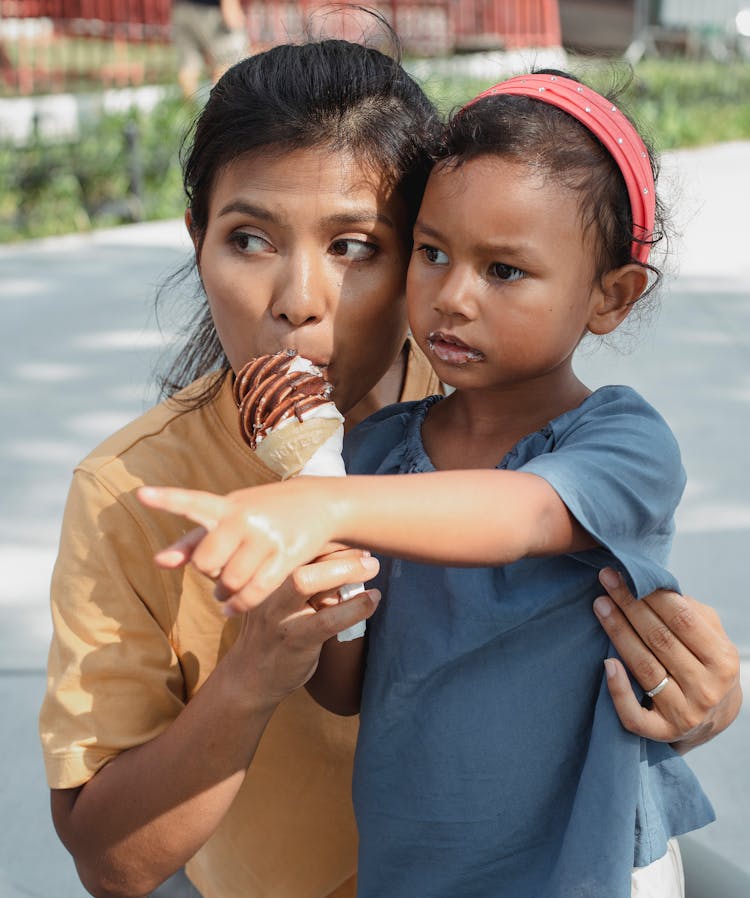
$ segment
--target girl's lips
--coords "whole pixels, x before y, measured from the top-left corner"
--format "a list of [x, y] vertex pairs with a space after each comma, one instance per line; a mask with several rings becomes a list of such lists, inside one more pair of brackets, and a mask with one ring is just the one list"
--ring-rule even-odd
[[428, 335], [427, 342], [429, 350], [440, 360], [448, 364], [461, 365], [485, 360], [484, 354], [479, 350], [469, 346], [453, 335], [442, 332], [433, 332]]

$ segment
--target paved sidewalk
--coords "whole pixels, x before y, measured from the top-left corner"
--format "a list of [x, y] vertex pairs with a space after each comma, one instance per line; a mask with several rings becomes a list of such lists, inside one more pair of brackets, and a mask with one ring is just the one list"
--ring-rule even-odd
[[[4, 824], [0, 844], [0, 898], [85, 898], [71, 862], [51, 828], [35, 718], [44, 686], [44, 666], [49, 633], [47, 589], [71, 467], [103, 437], [141, 412], [157, 396], [148, 381], [161, 353], [169, 347], [177, 312], [158, 329], [153, 313], [154, 287], [188, 255], [189, 246], [180, 221], [121, 228], [91, 235], [0, 247], [0, 307], [3, 345], [0, 384], [0, 495], [0, 706], [4, 723], [0, 738], [0, 814]], [[746, 207], [750, 194], [750, 142], [668, 154], [664, 168], [678, 202], [684, 231], [679, 277], [665, 293], [660, 317], [639, 335], [635, 352], [626, 356], [607, 349], [583, 353], [578, 370], [589, 384], [630, 382], [664, 412], [681, 441], [690, 483], [679, 517], [673, 565], [685, 589], [714, 604], [743, 655], [745, 690], [750, 695], [750, 621], [744, 565], [750, 532], [750, 487], [746, 458], [750, 435], [750, 234]], [[689, 756], [715, 803], [720, 820], [696, 838], [750, 873], [747, 839], [750, 779], [746, 758], [750, 737], [750, 711], [746, 706], [736, 724], [719, 739]]]

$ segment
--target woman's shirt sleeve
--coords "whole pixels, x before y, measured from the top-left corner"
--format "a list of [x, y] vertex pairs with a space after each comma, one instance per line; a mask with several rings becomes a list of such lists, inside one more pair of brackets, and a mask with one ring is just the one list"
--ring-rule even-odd
[[85, 782], [117, 753], [152, 739], [166, 728], [183, 708], [183, 682], [179, 661], [169, 638], [164, 584], [152, 560], [154, 547], [129, 510], [93, 474], [80, 469], [75, 472], [66, 507], [60, 547], [52, 579], [51, 592], [53, 635], [49, 654], [47, 691], [41, 710], [39, 724], [48, 783], [51, 788], [72, 788]]

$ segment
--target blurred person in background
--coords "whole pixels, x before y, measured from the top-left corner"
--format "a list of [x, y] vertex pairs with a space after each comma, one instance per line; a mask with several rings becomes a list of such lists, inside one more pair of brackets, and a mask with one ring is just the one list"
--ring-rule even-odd
[[212, 83], [216, 82], [228, 67], [236, 62], [247, 52], [248, 46], [245, 13], [239, 0], [174, 0], [172, 12], [173, 38], [178, 52], [178, 82], [185, 99], [195, 96], [205, 66], [209, 71]]

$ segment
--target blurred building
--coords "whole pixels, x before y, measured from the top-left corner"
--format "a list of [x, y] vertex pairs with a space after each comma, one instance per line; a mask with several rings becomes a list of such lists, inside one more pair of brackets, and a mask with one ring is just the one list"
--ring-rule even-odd
[[741, 30], [741, 12], [750, 17], [750, 0], [558, 0], [563, 44], [566, 48], [584, 53], [603, 54], [621, 54], [625, 52], [634, 60], [645, 54], [654, 55], [674, 53], [691, 56], [708, 55], [720, 59], [731, 52]]
[[636, 26], [636, 14], [637, 0], [559, 0], [559, 11], [563, 45], [569, 49], [584, 53], [623, 53], [633, 40]]

